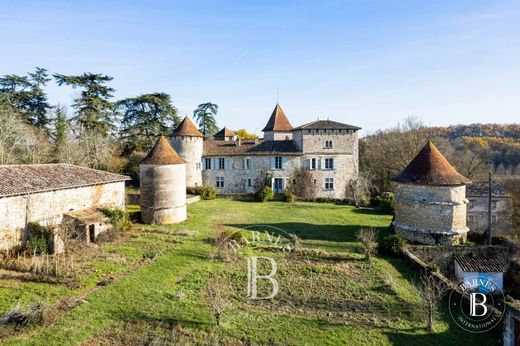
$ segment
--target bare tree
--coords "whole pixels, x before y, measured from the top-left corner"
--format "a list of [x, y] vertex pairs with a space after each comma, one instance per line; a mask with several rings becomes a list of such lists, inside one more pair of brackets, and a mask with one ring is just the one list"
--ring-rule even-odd
[[294, 172], [294, 177], [293, 175], [294, 183], [290, 187], [290, 191], [300, 198], [307, 199], [311, 199], [316, 197], [321, 188], [320, 184], [318, 184], [314, 176], [311, 171], [300, 168]]
[[229, 304], [228, 300], [226, 298], [226, 294], [230, 289], [230, 285], [228, 281], [223, 277], [219, 276], [211, 276], [208, 280], [206, 285], [205, 292], [205, 298], [207, 303], [211, 309], [211, 312], [215, 321], [218, 327], [220, 324], [221, 318]]
[[420, 278], [420, 282], [416, 285], [418, 289], [420, 294], [427, 304], [426, 308], [427, 316], [427, 330], [431, 332], [434, 330], [434, 323], [435, 317], [438, 312], [439, 306], [446, 292], [446, 288], [445, 284], [431, 273], [423, 273]]
[[356, 237], [361, 243], [360, 249], [362, 253], [368, 261], [371, 261], [372, 256], [376, 254], [377, 251], [376, 232], [373, 228], [363, 228], [357, 232]]
[[354, 202], [357, 207], [361, 207], [368, 206], [370, 202], [370, 198], [373, 192], [377, 192], [377, 187], [373, 183], [371, 178], [368, 173], [360, 173], [357, 179], [350, 179], [346, 186], [346, 198]]

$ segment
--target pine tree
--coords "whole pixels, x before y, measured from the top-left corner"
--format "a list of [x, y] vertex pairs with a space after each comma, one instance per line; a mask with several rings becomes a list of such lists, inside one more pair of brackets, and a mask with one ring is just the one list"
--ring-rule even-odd
[[61, 157], [68, 138], [69, 125], [66, 110], [64, 106], [59, 105], [55, 108], [54, 131], [54, 150], [56, 161], [60, 162]]
[[218, 105], [207, 102], [209, 103], [200, 104], [194, 112], [194, 117], [199, 125], [199, 129], [205, 137], [209, 137], [216, 133], [218, 129], [215, 117], [216, 117], [218, 110]]

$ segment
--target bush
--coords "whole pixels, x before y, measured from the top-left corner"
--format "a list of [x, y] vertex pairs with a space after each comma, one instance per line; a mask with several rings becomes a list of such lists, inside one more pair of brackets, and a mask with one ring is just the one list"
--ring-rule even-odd
[[382, 239], [379, 244], [379, 253], [393, 256], [397, 256], [401, 253], [402, 249], [405, 244], [405, 240], [401, 237], [397, 235], [394, 234]]
[[274, 194], [271, 188], [269, 187], [264, 187], [264, 188], [257, 192], [256, 195], [256, 200], [260, 202], [263, 202], [272, 200], [274, 198]]
[[391, 192], [383, 192], [382, 194], [376, 197], [377, 200], [380, 207], [384, 212], [389, 214], [393, 214], [396, 206], [395, 194]]
[[101, 209], [101, 212], [110, 218], [111, 222], [114, 227], [115, 230], [119, 231], [123, 231], [129, 229], [131, 226], [131, 222], [129, 219], [127, 212], [123, 210], [115, 208], [103, 208], [105, 209]]
[[196, 186], [192, 187], [187, 187], [187, 194], [194, 195], [201, 195], [202, 191], [205, 188], [202, 186]]
[[31, 255], [40, 255], [50, 253], [51, 241], [51, 231], [47, 228], [35, 222], [30, 222], [27, 226], [30, 235], [30, 239], [26, 245], [27, 250], [29, 251]]
[[289, 203], [294, 203], [296, 199], [296, 197], [290, 190], [286, 189], [284, 192], [284, 200]]
[[200, 191], [200, 195], [201, 199], [206, 200], [212, 200], [217, 198], [218, 192], [215, 188], [208, 186], [204, 186]]

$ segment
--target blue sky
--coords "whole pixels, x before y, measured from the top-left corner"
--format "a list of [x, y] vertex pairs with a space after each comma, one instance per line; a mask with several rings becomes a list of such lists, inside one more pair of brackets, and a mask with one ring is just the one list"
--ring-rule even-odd
[[[407, 116], [414, 114], [428, 124], [437, 125], [483, 122], [513, 123], [520, 120], [520, 1], [367, 1], [154, 1], [0, 1], [0, 74], [28, 72], [36, 66], [48, 68], [52, 73], [77, 74], [84, 72], [104, 73], [114, 77], [115, 98], [122, 98], [150, 92], [163, 91], [169, 93], [181, 114], [191, 114], [199, 103], [210, 101], [219, 104], [218, 124], [236, 129], [243, 127], [259, 132], [265, 124], [276, 102], [279, 87], [279, 101], [294, 126], [320, 118], [327, 118], [363, 127], [365, 133], [393, 126]], [[52, 84], [47, 88], [51, 102], [69, 104], [75, 91]]]

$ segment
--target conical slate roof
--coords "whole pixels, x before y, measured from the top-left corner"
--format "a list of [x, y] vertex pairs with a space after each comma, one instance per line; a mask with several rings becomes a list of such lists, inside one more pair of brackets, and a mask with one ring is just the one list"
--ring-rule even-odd
[[186, 136], [199, 137], [203, 137], [202, 133], [198, 130], [196, 126], [191, 119], [187, 116], [186, 116], [172, 133], [173, 136]]
[[293, 128], [283, 111], [279, 104], [277, 103], [274, 109], [272, 114], [269, 119], [268, 122], [262, 131], [291, 131]]
[[165, 137], [161, 136], [155, 145], [144, 159], [139, 163], [144, 164], [167, 165], [176, 164], [182, 164], [186, 163], [176, 152]]
[[426, 144], [417, 155], [404, 170], [392, 179], [393, 181], [405, 183], [411, 183], [427, 185], [455, 185], [470, 184], [471, 181], [457, 172], [430, 140]]
[[232, 130], [226, 127], [224, 127], [213, 136], [216, 137], [228, 137], [233, 136], [236, 134]]

